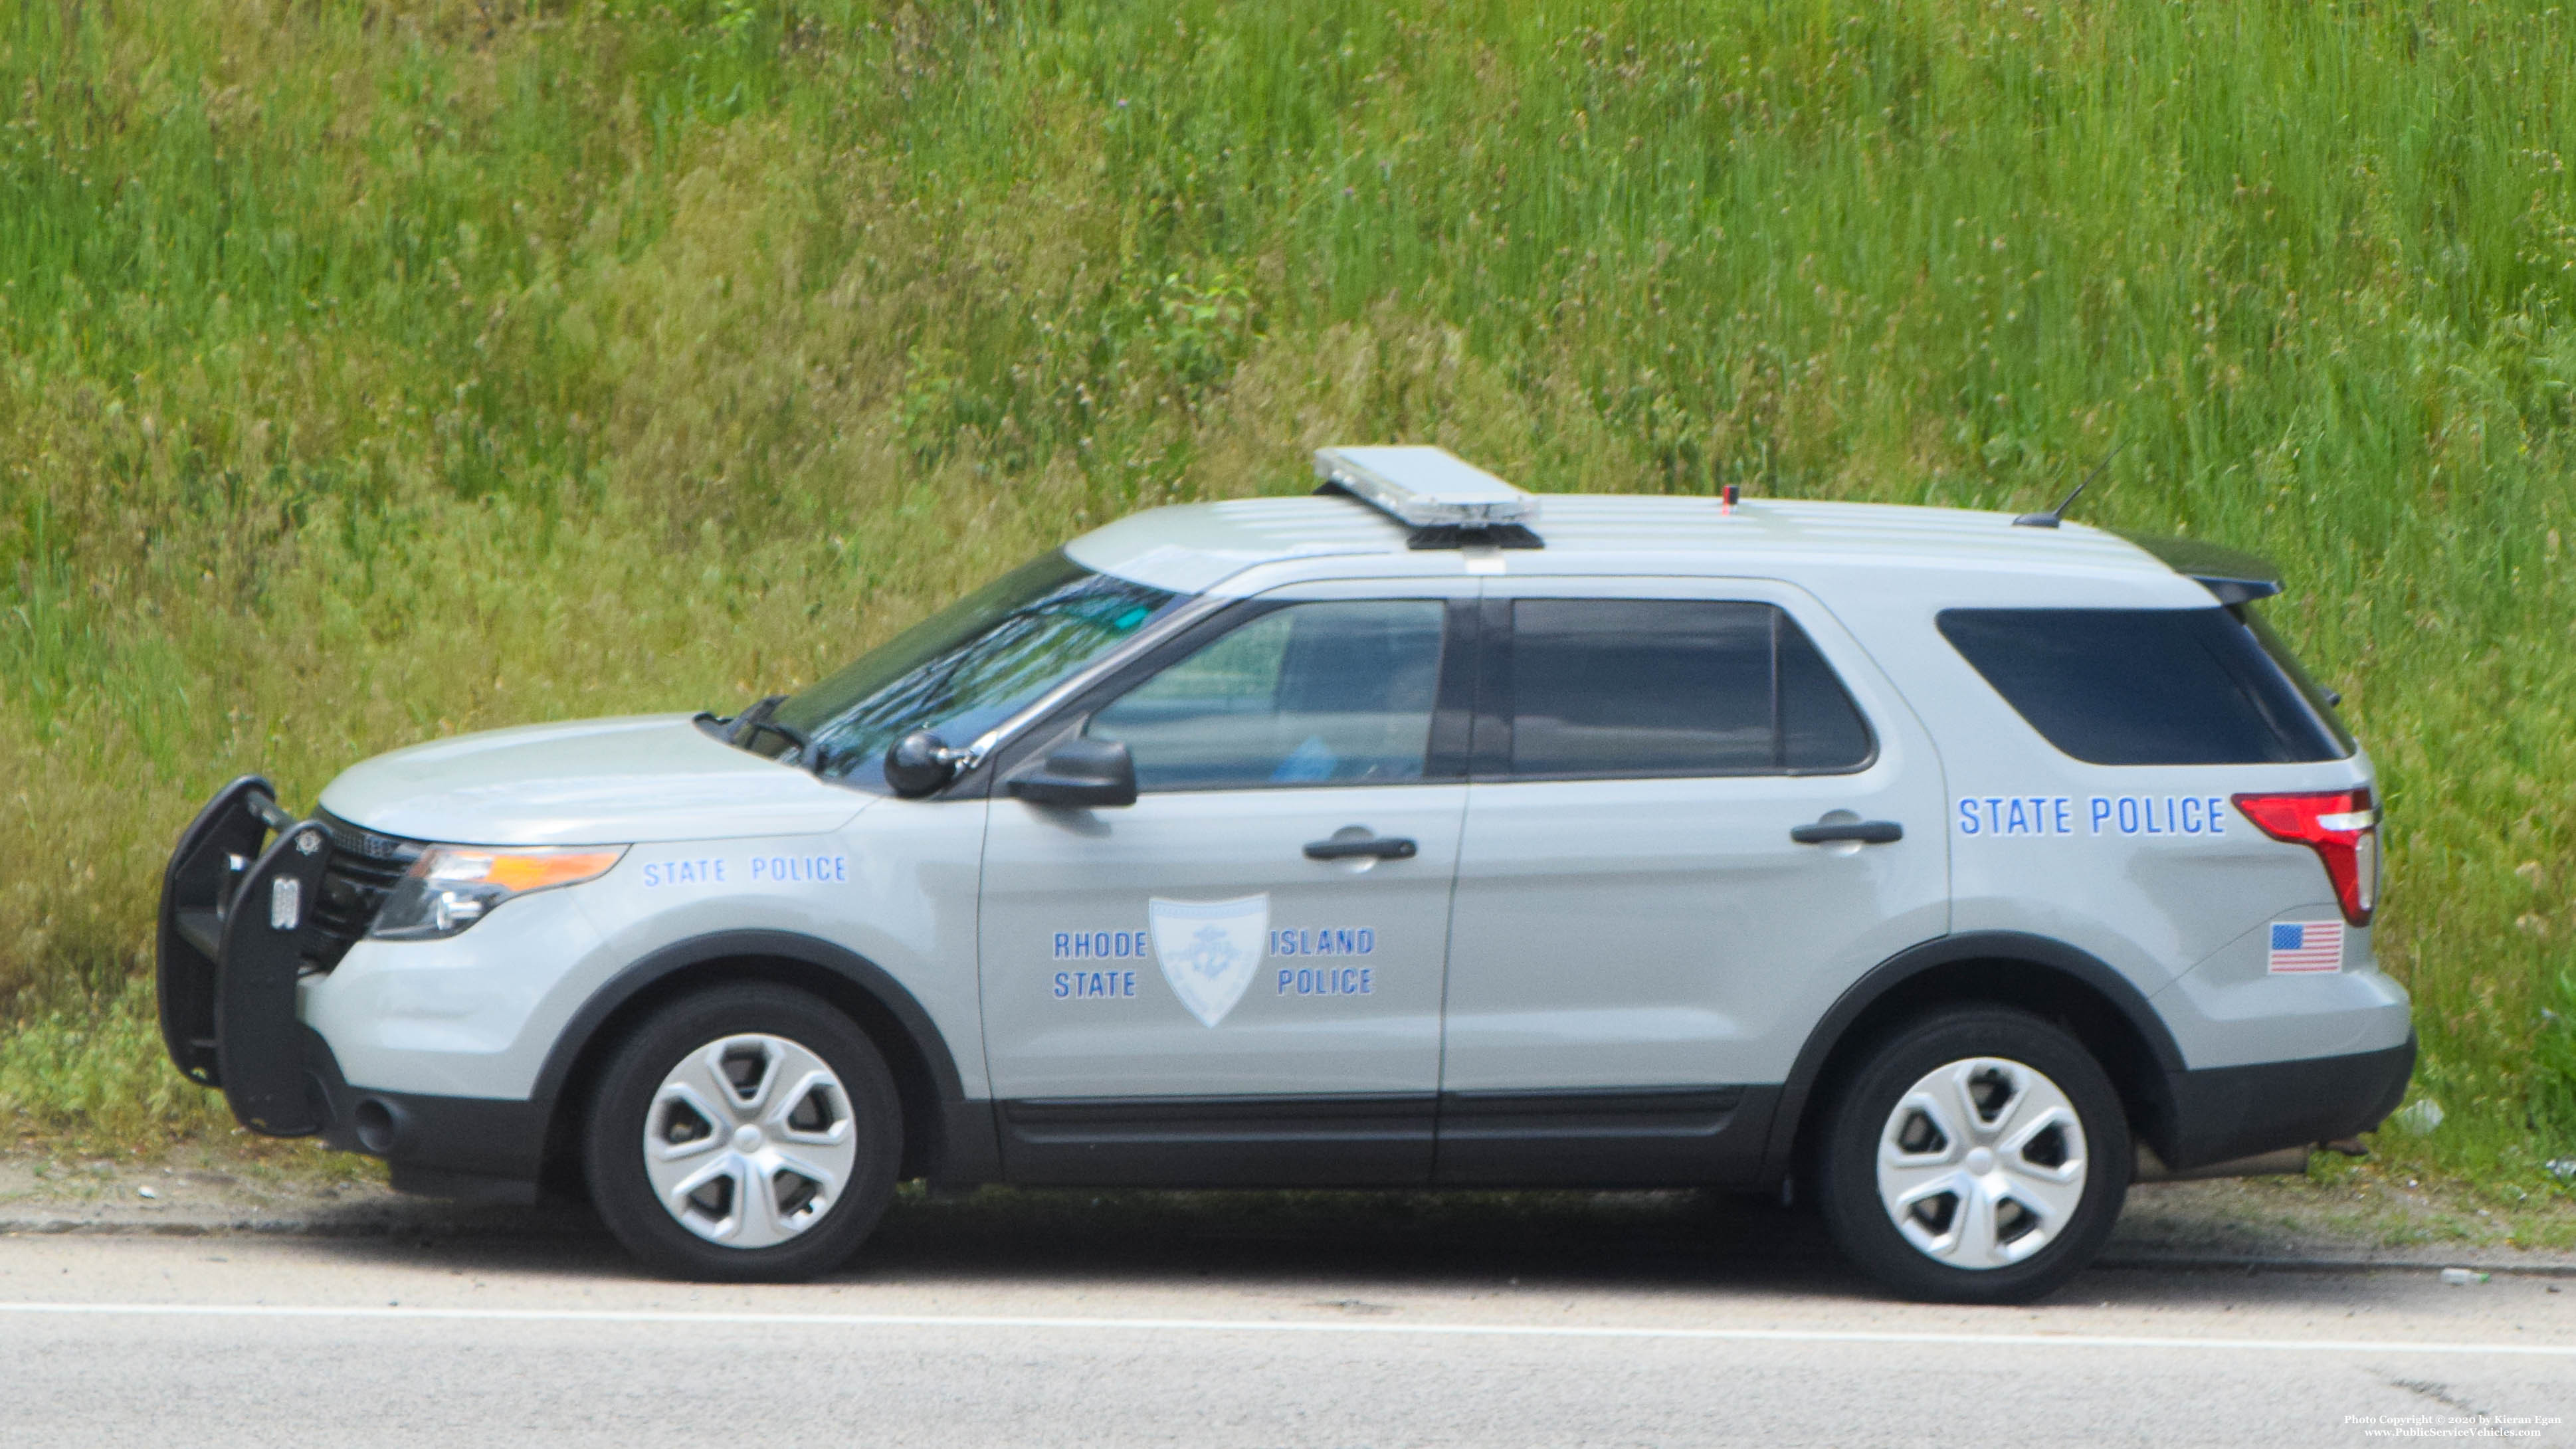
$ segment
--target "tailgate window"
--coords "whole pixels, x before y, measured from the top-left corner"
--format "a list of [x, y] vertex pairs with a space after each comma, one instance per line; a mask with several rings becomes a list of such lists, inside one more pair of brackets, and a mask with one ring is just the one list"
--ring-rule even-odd
[[2344, 758], [2353, 752], [2349, 743], [2234, 612], [2214, 606], [2206, 609], [1949, 609], [1938, 615], [1938, 627], [1951, 644], [2052, 745], [2078, 760], [2104, 765], [2307, 763]]

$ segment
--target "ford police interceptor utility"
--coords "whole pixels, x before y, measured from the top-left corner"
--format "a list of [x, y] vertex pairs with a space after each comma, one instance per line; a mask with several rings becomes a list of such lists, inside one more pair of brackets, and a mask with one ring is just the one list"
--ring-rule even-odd
[[790, 1279], [834, 1269], [872, 1231], [898, 1182], [1221, 1187], [1799, 1187], [1852, 1259], [1902, 1293], [1959, 1300], [2026, 1300], [2068, 1279], [2105, 1241], [2136, 1169], [2194, 1169], [2371, 1128], [2400, 1100], [2416, 1052], [2406, 996], [2371, 952], [2380, 842], [2370, 763], [2252, 606], [2279, 582], [2255, 559], [2026, 517], [1905, 506], [1526, 494], [1434, 448], [1326, 449], [1321, 495], [1165, 507], [1114, 522], [1010, 573], [816, 684], [738, 713], [583, 721], [443, 739], [356, 765], [298, 817], [256, 777], [227, 786], [185, 832], [168, 864], [160, 914], [160, 1006], [170, 1054], [252, 1128], [386, 1157], [398, 1189], [527, 1201], [547, 1182], [583, 1190], [620, 1241], [660, 1271], [709, 1279]]

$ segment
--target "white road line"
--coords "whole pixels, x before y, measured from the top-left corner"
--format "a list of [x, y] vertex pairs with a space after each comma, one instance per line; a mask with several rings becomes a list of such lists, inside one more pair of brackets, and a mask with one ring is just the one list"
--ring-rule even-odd
[[1651, 1340], [1739, 1343], [2055, 1347], [2099, 1349], [2247, 1352], [2503, 1355], [2576, 1358], [2576, 1344], [2271, 1338], [2263, 1339], [2075, 1334], [1541, 1325], [967, 1315], [855, 1314], [653, 1310], [526, 1309], [244, 1304], [0, 1302], [0, 1318], [64, 1317], [436, 1321], [550, 1324], [736, 1326], [842, 1329], [1004, 1329], [1164, 1333], [1377, 1335], [1486, 1338]]

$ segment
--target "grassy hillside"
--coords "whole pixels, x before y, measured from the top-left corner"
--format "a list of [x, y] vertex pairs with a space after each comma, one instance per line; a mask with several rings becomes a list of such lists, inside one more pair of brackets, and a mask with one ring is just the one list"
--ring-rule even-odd
[[2117, 444], [2082, 517], [2269, 551], [2295, 581], [2278, 614], [2381, 762], [2394, 832], [2382, 954], [2416, 990], [2443, 1127], [2389, 1144], [2404, 1160], [2517, 1173], [2576, 1146], [2576, 847], [2575, 523], [2576, 19], [2541, 4], [1851, 4], [1766, 0], [1569, 5], [1185, 0], [929, 7], [725, 0], [524, 6], [505, 0], [0, 0], [0, 977], [21, 1023], [0, 1045], [0, 1095], [38, 1125], [147, 1137], [218, 1120], [161, 1062], [144, 1019], [147, 917], [168, 841], [212, 787], [254, 769], [304, 803], [346, 762], [426, 736], [544, 717], [731, 704], [811, 677], [1013, 559], [1141, 504], [1307, 487], [1306, 450], [1329, 439], [1437, 440], [1533, 486], [2034, 505]]

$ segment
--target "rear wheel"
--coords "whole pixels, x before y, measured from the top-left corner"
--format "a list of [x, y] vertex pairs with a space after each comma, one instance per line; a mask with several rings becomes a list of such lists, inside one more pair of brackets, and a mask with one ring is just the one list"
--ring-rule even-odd
[[793, 1281], [837, 1268], [873, 1229], [891, 1199], [902, 1141], [899, 1099], [881, 1053], [849, 1019], [804, 991], [747, 982], [685, 997], [648, 1017], [613, 1055], [593, 1098], [584, 1150], [595, 1206], [619, 1241], [653, 1268], [676, 1277], [720, 1281]]
[[1887, 1038], [1865, 1059], [1828, 1114], [1816, 1186], [1827, 1226], [1848, 1258], [1899, 1293], [1940, 1302], [2028, 1302], [2061, 1286], [2093, 1259], [2111, 1231], [2125, 1197], [2132, 1150], [2124, 1113], [2108, 1077], [2081, 1044], [2057, 1028], [2022, 1012], [1987, 1006], [1944, 1010]]

